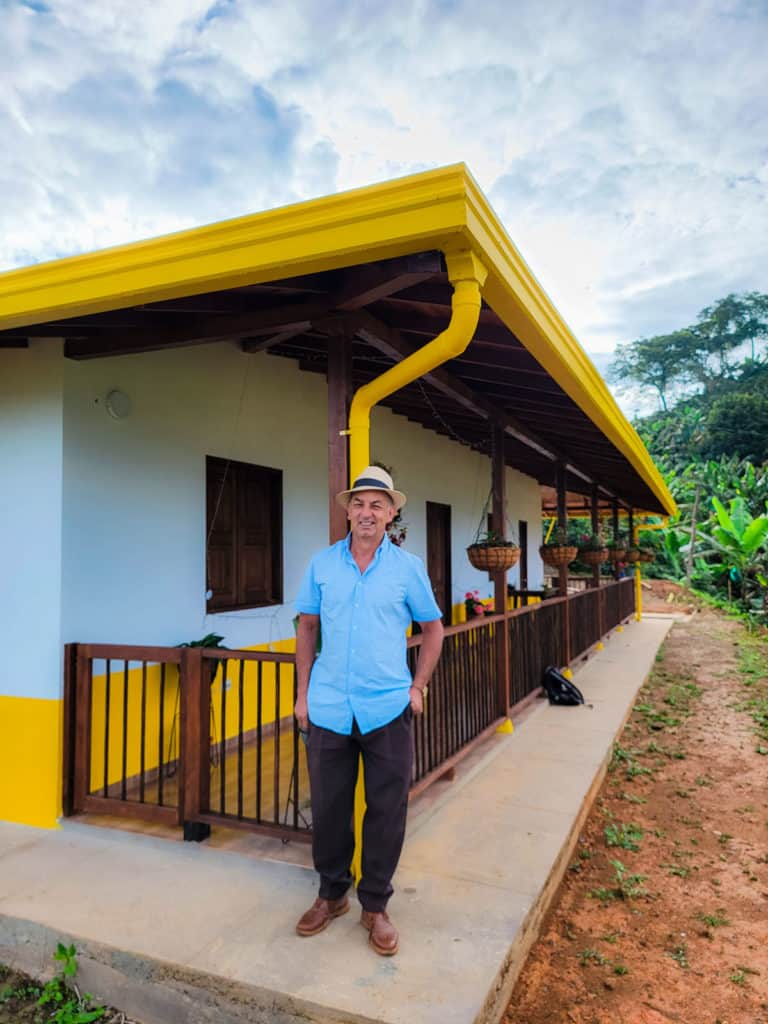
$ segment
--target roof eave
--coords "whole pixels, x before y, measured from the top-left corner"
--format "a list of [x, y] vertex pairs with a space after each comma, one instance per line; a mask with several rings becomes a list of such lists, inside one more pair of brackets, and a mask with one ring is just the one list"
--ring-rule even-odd
[[510, 239], [465, 165], [458, 164], [376, 185], [139, 242], [41, 264], [0, 274], [0, 330], [28, 326], [54, 319], [76, 317], [137, 304], [268, 282], [280, 277], [318, 272], [433, 249], [473, 248], [489, 270], [483, 294], [490, 306], [555, 380], [627, 459], [669, 515], [676, 511], [676, 504], [635, 431], [624, 417], [601, 378]]

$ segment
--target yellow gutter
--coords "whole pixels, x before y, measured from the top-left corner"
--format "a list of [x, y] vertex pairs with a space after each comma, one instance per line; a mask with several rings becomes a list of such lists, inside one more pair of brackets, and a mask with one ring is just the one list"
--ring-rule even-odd
[[486, 269], [471, 251], [445, 253], [449, 279], [454, 287], [452, 298], [452, 316], [448, 327], [431, 341], [357, 391], [352, 400], [349, 417], [350, 443], [350, 486], [370, 462], [370, 414], [372, 407], [383, 399], [463, 352], [472, 340], [478, 322], [482, 299], [481, 289], [486, 277]]

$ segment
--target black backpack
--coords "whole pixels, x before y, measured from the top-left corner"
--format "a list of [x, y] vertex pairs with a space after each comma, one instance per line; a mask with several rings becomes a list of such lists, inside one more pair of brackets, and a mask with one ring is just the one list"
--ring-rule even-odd
[[557, 669], [553, 666], [548, 666], [543, 672], [543, 687], [551, 704], [565, 706], [584, 704], [584, 698], [580, 690]]

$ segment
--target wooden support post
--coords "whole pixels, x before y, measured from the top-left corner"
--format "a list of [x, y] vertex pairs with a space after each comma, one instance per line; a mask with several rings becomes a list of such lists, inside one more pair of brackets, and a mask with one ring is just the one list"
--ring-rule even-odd
[[[618, 499], [614, 498], [612, 511], [613, 531], [613, 539], [616, 544], [619, 540], [619, 508]], [[614, 565], [614, 571], [613, 575], [617, 581], [620, 577], [620, 571], [618, 561]]]
[[[563, 668], [568, 669], [570, 661], [570, 610], [568, 596], [568, 565], [559, 566], [559, 595], [565, 598], [563, 622], [564, 622], [564, 664]], [[566, 474], [563, 463], [558, 463], [556, 470], [556, 489], [558, 529], [562, 531], [564, 536], [567, 534], [568, 522], [567, 509]]]
[[[593, 483], [591, 497], [591, 528], [592, 534], [597, 536], [600, 532], [598, 488], [597, 483]], [[592, 571], [592, 587], [600, 587], [601, 568], [600, 564], [594, 564]]]
[[349, 486], [349, 447], [347, 430], [349, 408], [352, 397], [352, 373], [351, 338], [347, 333], [331, 335], [328, 339], [327, 401], [328, 409], [328, 468], [329, 490], [329, 540], [331, 544], [344, 538], [348, 531], [345, 510], [335, 502], [335, 495]]
[[[558, 463], [556, 470], [556, 493], [557, 527], [565, 536], [568, 527], [566, 486], [565, 477], [565, 469], [562, 463]], [[568, 565], [559, 567], [559, 596], [567, 596]]]
[[90, 659], [87, 646], [78, 645], [76, 659], [75, 685], [76, 689], [75, 711], [74, 756], [74, 772], [71, 808], [73, 813], [83, 812], [90, 784], [91, 732], [91, 682]]
[[200, 814], [208, 811], [210, 779], [209, 762], [210, 738], [210, 688], [208, 662], [204, 661], [201, 648], [190, 647], [182, 649], [179, 670], [180, 705], [181, 763], [180, 779], [183, 788], [179, 794], [179, 809], [180, 821], [183, 825], [185, 839], [200, 841], [210, 835], [210, 826], [198, 821]]
[[[592, 586], [597, 589], [597, 620], [598, 634], [597, 649], [603, 649], [602, 638], [604, 634], [604, 608], [603, 604], [604, 596], [600, 588], [601, 576], [601, 566], [598, 564], [593, 566], [593, 573]], [[596, 482], [592, 484], [591, 505], [591, 522], [593, 535], [599, 535], [600, 531], [598, 486]]]
[[[505, 619], [496, 625], [496, 656], [499, 714], [507, 716], [510, 705], [510, 671], [507, 632], [507, 571], [502, 571], [491, 574], [494, 585], [494, 610], [496, 614], [505, 613]], [[504, 442], [505, 434], [501, 427], [493, 425], [492, 495], [492, 529], [506, 540], [505, 447]]]
[[64, 699], [63, 760], [63, 779], [62, 806], [64, 817], [74, 814], [75, 786], [75, 750], [77, 696], [76, 682], [77, 659], [77, 644], [65, 644], [64, 653]]

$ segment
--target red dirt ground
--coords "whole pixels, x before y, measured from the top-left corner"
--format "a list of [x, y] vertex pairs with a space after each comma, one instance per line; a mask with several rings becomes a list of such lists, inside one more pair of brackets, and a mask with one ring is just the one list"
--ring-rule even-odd
[[[768, 641], [748, 635], [741, 624], [707, 608], [698, 608], [689, 620], [675, 622], [617, 746], [611, 768], [597, 798], [568, 871], [514, 991], [504, 1020], [509, 1024], [768, 1024], [768, 757], [768, 739], [756, 733], [755, 708], [768, 711]], [[696, 609], [698, 602], [674, 584], [651, 580], [652, 590], [644, 590], [645, 611]]]

